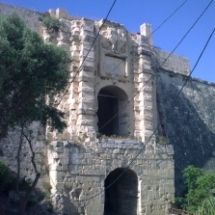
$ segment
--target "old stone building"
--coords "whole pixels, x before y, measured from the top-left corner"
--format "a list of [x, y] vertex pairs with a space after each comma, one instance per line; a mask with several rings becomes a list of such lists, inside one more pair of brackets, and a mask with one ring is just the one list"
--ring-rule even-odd
[[[28, 10], [0, 4], [0, 14], [7, 15], [14, 11], [24, 18], [29, 26], [41, 35], [46, 43], [55, 43], [71, 52], [72, 62], [70, 66], [71, 70], [71, 80], [66, 94], [58, 95], [59, 108], [66, 113], [66, 122], [68, 126], [62, 134], [51, 132], [47, 127], [45, 132], [37, 124], [35, 146], [35, 151], [42, 151], [45, 155], [45, 161], [49, 168], [48, 179], [51, 186], [51, 199], [56, 212], [71, 215], [110, 215], [114, 214], [127, 215], [161, 215], [168, 214], [175, 195], [175, 184], [178, 195], [183, 191], [181, 172], [188, 163], [211, 169], [214, 165], [214, 139], [215, 127], [213, 111], [215, 90], [214, 85], [191, 78], [184, 90], [178, 98], [175, 98], [190, 72], [189, 60], [172, 54], [164, 64], [162, 63], [170, 54], [153, 47], [152, 34], [152, 27], [148, 24], [140, 25], [140, 33], [129, 33], [125, 27], [115, 22], [107, 21], [103, 24], [103, 20], [98, 21], [69, 16], [65, 10], [49, 11], [50, 16], [60, 19], [64, 24], [59, 32], [48, 33], [40, 22], [42, 14]], [[10, 135], [0, 147], [3, 152], [1, 159], [7, 161], [14, 170], [16, 165], [7, 160], [13, 156], [16, 149], [12, 144], [17, 135], [12, 131]], [[23, 157], [23, 164], [22, 174], [29, 177], [33, 174], [30, 170], [28, 154]], [[38, 139], [43, 131], [46, 141]], [[44, 175], [41, 180], [48, 180]], [[15, 150], [10, 150], [11, 146]], [[27, 153], [28, 149], [23, 149]]]

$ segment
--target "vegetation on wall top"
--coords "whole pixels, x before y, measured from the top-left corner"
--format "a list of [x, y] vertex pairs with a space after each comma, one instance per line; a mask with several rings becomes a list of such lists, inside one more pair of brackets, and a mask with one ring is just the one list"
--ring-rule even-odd
[[63, 27], [63, 23], [59, 20], [50, 16], [51, 15], [47, 15], [42, 19], [42, 23], [46, 30], [50, 33], [58, 33], [61, 27]]

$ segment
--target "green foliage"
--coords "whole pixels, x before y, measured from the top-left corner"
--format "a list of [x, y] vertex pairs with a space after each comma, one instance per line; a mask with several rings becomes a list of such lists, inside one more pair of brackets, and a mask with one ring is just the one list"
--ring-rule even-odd
[[[197, 212], [199, 208], [204, 209], [206, 204], [210, 205], [208, 203], [214, 195], [212, 191], [213, 190], [215, 189], [215, 174], [210, 172], [205, 172], [201, 169], [197, 168], [193, 166], [188, 166], [183, 172], [183, 174], [185, 178], [185, 182], [187, 186], [187, 192], [182, 202], [184, 208], [185, 208], [189, 211], [193, 212]], [[215, 210], [214, 213], [212, 214], [215, 214]]]
[[29, 188], [32, 184], [32, 181], [30, 179], [26, 180], [24, 178], [20, 180], [22, 181], [19, 182], [19, 188], [21, 191], [25, 191], [29, 189]]
[[[18, 183], [19, 185], [19, 190], [22, 191], [27, 191], [32, 184], [32, 181], [29, 179], [26, 180], [25, 178], [21, 178]], [[5, 189], [8, 190], [16, 190], [16, 180], [17, 180], [15, 176], [12, 173], [10, 176], [9, 174], [7, 185], [6, 183]]]
[[59, 20], [55, 18], [53, 18], [49, 16], [45, 16], [43, 19], [42, 23], [43, 25], [49, 33], [55, 32], [56, 34], [59, 30], [63, 25], [63, 23]]
[[0, 160], [0, 190], [4, 189], [7, 184], [8, 184], [10, 176], [10, 171], [8, 167], [2, 162]]
[[43, 187], [45, 192], [44, 193], [43, 199], [44, 198], [45, 199], [49, 199], [51, 194], [51, 188], [52, 188], [50, 184], [51, 183], [45, 182], [43, 182]]
[[43, 187], [45, 190], [50, 192], [51, 188], [51, 187], [50, 183], [46, 182], [43, 182]]
[[211, 195], [208, 196], [208, 197], [204, 199], [201, 205], [198, 210], [199, 215], [214, 215], [215, 213], [215, 197]]
[[199, 177], [203, 175], [203, 171], [202, 170], [191, 165], [187, 167], [186, 167], [183, 172], [183, 176], [185, 177], [185, 182], [188, 188], [188, 190], [190, 190], [194, 189], [196, 185], [196, 181], [198, 178]]
[[66, 125], [62, 120], [64, 113], [55, 108], [53, 96], [64, 90], [68, 82], [69, 75], [68, 64], [71, 61], [68, 53], [63, 49], [50, 44], [45, 44], [39, 35], [27, 28], [23, 20], [16, 14], [12, 14], [6, 18], [0, 18], [0, 102], [0, 139], [7, 134], [8, 128], [19, 124], [24, 121], [42, 121], [44, 124], [48, 122], [53, 129], [57, 129], [61, 132]]
[[165, 145], [169, 144], [168, 143], [168, 141], [166, 137], [162, 136], [158, 136], [157, 139], [158, 144]]

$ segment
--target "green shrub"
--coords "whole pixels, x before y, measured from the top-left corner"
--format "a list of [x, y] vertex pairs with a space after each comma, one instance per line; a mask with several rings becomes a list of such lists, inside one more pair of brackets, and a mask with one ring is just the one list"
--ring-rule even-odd
[[10, 171], [8, 167], [2, 162], [0, 160], [0, 190], [3, 190], [5, 188], [9, 181], [10, 177]]
[[157, 139], [157, 143], [163, 145], [167, 145], [168, 143], [168, 141], [166, 137], [162, 136], [158, 136]]
[[21, 191], [25, 191], [29, 189], [29, 188], [32, 184], [32, 183], [31, 179], [27, 179], [27, 180], [23, 178], [22, 178], [19, 183], [19, 188]]
[[[215, 214], [215, 203], [214, 205], [213, 201], [215, 198], [214, 194], [215, 186], [215, 174], [211, 172], [206, 172], [199, 168], [193, 167], [195, 166], [190, 165], [184, 169], [183, 174], [187, 188], [187, 191], [184, 197], [185, 198], [177, 198], [177, 202], [182, 205], [182, 207], [191, 212], [195, 213], [199, 212], [201, 214], [199, 215], [204, 215]], [[213, 213], [207, 213], [204, 211], [213, 211]]]
[[42, 24], [43, 22], [43, 25], [49, 33], [55, 32], [56, 34], [59, 30], [63, 25], [63, 23], [59, 20], [55, 18], [53, 18], [49, 16], [45, 16], [43, 19]]
[[203, 200], [203, 201], [200, 207], [199, 208], [198, 213], [201, 215], [214, 215], [215, 213], [215, 197], [211, 195], [209, 196]]

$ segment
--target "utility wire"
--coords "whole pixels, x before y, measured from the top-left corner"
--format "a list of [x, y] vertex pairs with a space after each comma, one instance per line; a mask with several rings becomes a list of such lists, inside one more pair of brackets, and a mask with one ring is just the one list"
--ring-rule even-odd
[[[169, 58], [181, 43], [186, 37], [192, 29], [195, 26], [202, 16], [207, 10], [213, 1], [214, 0], [212, 0], [203, 11], [191, 27], [187, 32], [182, 38], [173, 50], [163, 62], [159, 67], [160, 69]], [[195, 69], [199, 62], [210, 40], [214, 33], [215, 29], [214, 29], [208, 39], [202, 51], [199, 56], [195, 65], [193, 69], [186, 80], [184, 84], [179, 92], [176, 96], [176, 98], [179, 96], [187, 82], [190, 78]], [[99, 193], [96, 195], [91, 198], [93, 198], [99, 195], [111, 186], [123, 175], [136, 159], [140, 154], [143, 150], [145, 148], [142, 148], [137, 154], [134, 158], [124, 170], [114, 181]], [[145, 145], [147, 145], [151, 139], [157, 131], [160, 125], [160, 123], [159, 123], [154, 131], [150, 136], [148, 140]], [[113, 117], [108, 122], [103, 125], [100, 129], [104, 127], [118, 115], [120, 113], [118, 113]], [[122, 108], [126, 108], [124, 107], [132, 100], [128, 100], [130, 101]], [[140, 91], [143, 90], [143, 89], [145, 85], [144, 85]], [[132, 99], [137, 95], [136, 93]], [[147, 81], [148, 84], [148, 82], [153, 76]]]
[[[104, 20], [104, 21], [97, 34], [90, 48], [90, 50], [88, 50], [88, 52], [79, 68], [75, 74], [75, 75], [72, 80], [73, 81], [67, 82], [70, 83], [74, 82], [76, 76], [80, 70], [83, 65], [83, 64], [90, 52], [95, 43], [96, 40], [99, 35], [100, 32], [108, 17], [111, 11], [114, 6], [114, 4], [117, 2], [115, 1], [114, 1], [105, 19]], [[160, 28], [161, 28], [164, 23], [165, 25], [165, 21], [166, 23], [179, 9], [189, 0], [185, 0], [179, 7], [174, 10], [172, 14], [170, 14], [156, 29], [148, 36], [150, 37]], [[57, 107], [60, 104], [68, 89], [67, 89], [64, 94], [61, 98], [60, 102], [58, 102]], [[110, 73], [116, 69], [122, 62], [119, 63], [119, 64], [114, 67], [115, 68], [111, 70]], [[131, 51], [127, 57], [126, 55], [125, 61], [132, 53]], [[94, 87], [98, 85], [101, 81], [97, 82], [99, 83], [96, 83]]]
[[[149, 83], [149, 81], [151, 81], [154, 77], [154, 75], [152, 75], [144, 84], [142, 88], [140, 89], [142, 90], [137, 91], [131, 99], [129, 100], [128, 101], [120, 110], [121, 111], [136, 97], [139, 93], [140, 92], [144, 89], [145, 85]], [[115, 118], [120, 114], [118, 113], [117, 113], [110, 119], [102, 126], [101, 127], [100, 129], [104, 128], [107, 124], [108, 124]]]
[[204, 10], [203, 11], [196, 20], [190, 28], [185, 34], [175, 47], [172, 51], [164, 61], [161, 65], [162, 66], [164, 65], [169, 58], [174, 52], [182, 42], [185, 38], [190, 32], [197, 23], [207, 10], [210, 6], [214, 0], [211, 0]]
[[[163, 24], [165, 24], [178, 10], [189, 0], [185, 0], [182, 4], [171, 13], [159, 26], [147, 37], [151, 37], [157, 30], [163, 26]], [[110, 73], [116, 69], [121, 63], [122, 65], [122, 62], [119, 63], [119, 64], [114, 67], [115, 68], [111, 70]], [[130, 52], [128, 56], [125, 57], [125, 61], [130, 55], [134, 52]], [[94, 87], [98, 85], [101, 81], [100, 81], [94, 85]], [[145, 42], [147, 42], [146, 40]]]
[[[215, 28], [214, 28], [203, 48], [192, 70], [190, 74], [187, 78], [184, 84], [181, 88], [173, 101], [173, 103], [175, 102], [177, 98], [180, 94], [185, 86], [187, 82], [191, 77], [192, 74], [195, 70], [205, 51], [215, 31]], [[82, 201], [88, 201], [96, 197], [102, 193], [110, 187], [117, 181], [122, 177], [122, 176], [129, 168], [137, 158], [142, 152], [145, 149], [143, 148], [142, 148], [133, 159], [124, 170], [121, 174], [104, 189], [97, 194], [91, 197], [81, 200]], [[145, 145], [147, 145], [153, 136], [154, 136], [158, 129], [160, 125], [160, 123], [159, 123], [153, 132], [150, 136], [148, 140], [146, 141]]]
[[185, 0], [182, 4], [171, 13], [159, 26], [149, 35], [149, 37], [153, 34], [166, 22], [181, 8], [188, 0]]
[[[102, 28], [106, 22], [115, 4], [117, 0], [114, 0], [114, 1], [111, 6], [105, 18], [105, 20], [104, 18], [102, 24], [99, 29], [99, 30], [96, 35], [91, 45], [91, 46], [83, 60], [77, 71], [73, 77], [72, 81], [68, 82], [68, 84], [74, 82], [75, 79], [77, 75], [80, 71], [85, 61], [94, 45], [97, 39]], [[55, 105], [58, 106], [59, 106], [59, 105], [63, 99], [66, 94], [69, 87], [67, 87], [59, 102]]]
[[[173, 50], [163, 62], [159, 67], [160, 69], [164, 64], [178, 47], [181, 43], [186, 37], [192, 29], [197, 23], [203, 15], [207, 10], [213, 1], [213, 0], [210, 1], [210, 2], [197, 19], [191, 27], [187, 32], [182, 38]], [[137, 154], [134, 158], [119, 176], [110, 184], [104, 189], [97, 194], [87, 199], [80, 200], [83, 201], [88, 201], [96, 197], [102, 193], [110, 187], [117, 181], [121, 178], [121, 177], [129, 168], [140, 154], [144, 149], [143, 147]], [[185, 82], [178, 94], [176, 95], [175, 99], [179, 96], [184, 87], [194, 71], [200, 60], [211, 38], [214, 33], [215, 29], [214, 29], [207, 41], [196, 63], [193, 69], [188, 77]], [[147, 140], [145, 144], [146, 146], [157, 131], [160, 125], [160, 123], [159, 123], [154, 131], [150, 136], [148, 140]], [[141, 90], [132, 97], [132, 99], [144, 88], [145, 84], [144, 85]], [[147, 83], [155, 76], [153, 76], [149, 79], [148, 79], [146, 83]], [[110, 122], [113, 118], [112, 119], [108, 121], [105, 125], [102, 126], [102, 128]], [[183, 6], [186, 2], [186, 1], [178, 8], [178, 9]], [[130, 103], [131, 99], [130, 99], [126, 105], [123, 108]], [[163, 25], [167, 20], [162, 23]], [[160, 25], [156, 30], [161, 27]], [[173, 12], [173, 13], [169, 18], [175, 13]], [[118, 114], [113, 117], [115, 118]], [[178, 10], [176, 8], [176, 10], [175, 12]], [[154, 30], [153, 34], [155, 32]], [[91, 47], [92, 49], [92, 46]], [[89, 52], [88, 53], [89, 55]]]
[[[142, 152], [144, 149], [143, 147], [137, 154], [134, 158], [124, 170], [114, 181], [97, 194], [87, 199], [81, 200], [84, 201], [88, 201], [95, 197], [99, 195], [110, 187], [117, 181], [122, 177], [122, 176], [129, 168], [136, 159]], [[160, 69], [164, 64], [169, 58], [181, 43], [189, 33], [199, 20], [209, 7], [213, 1], [214, 0], [212, 0], [203, 11], [191, 27], [187, 32], [182, 38], [173, 50], [163, 62], [159, 67]], [[181, 89], [175, 98], [176, 98], [179, 96], [187, 82], [190, 78], [195, 69], [199, 62], [210, 40], [214, 33], [215, 29], [214, 29], [208, 39], [202, 51], [199, 56], [195, 65], [193, 69], [189, 75]], [[151, 139], [157, 131], [160, 125], [160, 123], [159, 123], [152, 134], [150, 136], [148, 140], [145, 145], [147, 145]], [[119, 114], [117, 113], [114, 117], [110, 118], [112, 119], [110, 120], [102, 126], [102, 128], [105, 126]], [[126, 105], [128, 105], [129, 102], [123, 107], [124, 109]], [[144, 85], [141, 90], [143, 89], [145, 85]], [[135, 93], [135, 95], [133, 98], [137, 95]], [[149, 81], [152, 77], [148, 80]]]
[[[177, 44], [175, 47], [170, 53], [159, 66], [158, 70], [159, 69], [166, 63], [166, 62], [178, 47], [183, 41], [190, 32], [200, 19], [202, 16], [206, 11], [209, 7], [213, 1], [214, 0], [211, 0], [207, 6], [200, 15], [189, 29], [182, 38]], [[106, 126], [111, 120], [109, 120], [108, 123], [104, 123], [106, 124], [102, 126], [102, 128]], [[118, 112], [113, 119], [112, 117], [112, 120], [120, 114]], [[136, 95], [133, 97], [132, 97], [133, 99]]]
[[215, 31], [215, 28], [214, 28], [209, 37], [205, 45], [204, 46], [204, 47], [197, 60], [191, 72], [185, 82], [181, 89], [178, 93], [177, 96], [180, 94], [186, 84], [190, 78], [192, 74], [197, 66], [204, 53], [206, 48], [207, 48], [208, 44], [210, 41]]
[[88, 51], [81, 64], [79, 67], [79, 68], [75, 74], [75, 76], [74, 76], [72, 81], [68, 83], [72, 83], [74, 80], [76, 76], [80, 71], [80, 70], [82, 67], [85, 61], [94, 45], [98, 37], [100, 32], [107, 20], [109, 16], [109, 15], [111, 12], [117, 0], [114, 0], [113, 5], [112, 3], [111, 7], [108, 12], [105, 18], [102, 23], [102, 24], [99, 29], [99, 30], [96, 35], [96, 36], [93, 41], [89, 50]]

